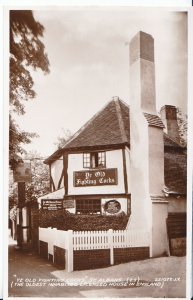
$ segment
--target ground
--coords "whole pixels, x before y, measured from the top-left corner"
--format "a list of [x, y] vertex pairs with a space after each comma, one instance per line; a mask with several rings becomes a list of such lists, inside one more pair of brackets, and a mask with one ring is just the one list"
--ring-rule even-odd
[[75, 297], [79, 298], [84, 297], [88, 298], [105, 297], [118, 297], [122, 298], [143, 297], [162, 297], [171, 298], [176, 297], [181, 298], [185, 297], [185, 279], [186, 257], [165, 257], [149, 259], [142, 261], [132, 262], [104, 268], [92, 270], [78, 271], [68, 273], [64, 270], [59, 270], [56, 266], [41, 258], [31, 251], [25, 251], [17, 250], [13, 243], [9, 247], [9, 296], [20, 297]]

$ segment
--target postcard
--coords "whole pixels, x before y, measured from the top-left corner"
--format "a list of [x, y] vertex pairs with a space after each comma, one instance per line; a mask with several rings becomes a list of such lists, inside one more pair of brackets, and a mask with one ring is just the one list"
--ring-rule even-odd
[[36, 6], [18, 7], [13, 5], [5, 9], [4, 14], [6, 38], [4, 53], [6, 70], [5, 75], [5, 115], [7, 142], [7, 207], [8, 221], [5, 262], [5, 299], [36, 298], [180, 298], [189, 299], [191, 280], [191, 197], [188, 191], [188, 154], [191, 147], [187, 135], [189, 123], [188, 94], [188, 46], [190, 41], [188, 34], [190, 13], [187, 8], [166, 8], [121, 6], [77, 6]]

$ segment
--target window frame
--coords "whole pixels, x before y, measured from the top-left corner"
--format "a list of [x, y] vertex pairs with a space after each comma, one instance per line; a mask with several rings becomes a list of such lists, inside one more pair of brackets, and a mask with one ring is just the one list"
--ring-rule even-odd
[[[83, 155], [83, 168], [95, 169], [102, 168], [106, 168], [106, 151], [100, 151], [96, 152], [84, 152]], [[102, 165], [99, 165], [99, 161], [101, 158], [101, 161]]]
[[76, 214], [79, 215], [97, 215], [102, 214], [101, 199], [76, 199]]

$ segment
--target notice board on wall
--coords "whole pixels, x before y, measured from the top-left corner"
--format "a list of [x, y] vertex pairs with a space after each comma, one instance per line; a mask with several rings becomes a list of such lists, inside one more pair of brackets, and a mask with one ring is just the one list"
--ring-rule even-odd
[[63, 209], [63, 199], [42, 199], [41, 204], [41, 208], [44, 210], [52, 211], [61, 210]]

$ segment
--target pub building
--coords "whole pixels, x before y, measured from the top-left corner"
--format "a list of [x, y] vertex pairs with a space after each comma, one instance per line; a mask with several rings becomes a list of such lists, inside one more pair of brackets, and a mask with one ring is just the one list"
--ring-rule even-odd
[[130, 107], [116, 96], [97, 113], [68, 140], [63, 148], [58, 150], [45, 160], [50, 169], [50, 193], [39, 198], [39, 202], [42, 206], [49, 205], [56, 200], [63, 202], [63, 207], [74, 214], [97, 214], [116, 215], [124, 211], [129, 217], [127, 229], [147, 230], [150, 235], [150, 248], [151, 256], [157, 256], [167, 252], [168, 247], [166, 222], [170, 217], [175, 215], [176, 225], [181, 214], [186, 212], [186, 149], [180, 145], [176, 107], [169, 105], [162, 106], [159, 116], [156, 109], [154, 51], [154, 41], [151, 35], [139, 31], [130, 42]]

